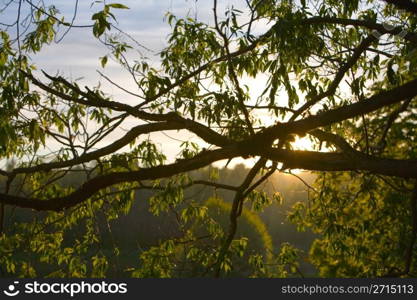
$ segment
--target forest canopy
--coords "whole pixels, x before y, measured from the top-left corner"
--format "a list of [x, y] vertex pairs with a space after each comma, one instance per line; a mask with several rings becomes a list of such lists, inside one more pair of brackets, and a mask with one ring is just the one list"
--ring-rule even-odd
[[[314, 276], [333, 277], [417, 277], [417, 102], [417, 1], [351, 0], [243, 0], [210, 2], [209, 17], [202, 16], [196, 0], [194, 12], [175, 13], [168, 9], [164, 19], [170, 29], [162, 49], [148, 49], [145, 37], [120, 27], [118, 21], [129, 9], [128, 4], [92, 0], [88, 18], [75, 0], [72, 15], [65, 15], [55, 1], [10, 0], [1, 2], [0, 43], [0, 268], [3, 276], [104, 277], [114, 274], [113, 263], [121, 257], [120, 245], [110, 238], [111, 250], [104, 250], [102, 232], [132, 213], [138, 202], [146, 202], [146, 209], [162, 223], [172, 219], [171, 232], [164, 232], [153, 245], [137, 248], [136, 257], [117, 276], [152, 277], [278, 277], [305, 276], [299, 266], [306, 262], [314, 266]], [[105, 54], [96, 56], [100, 80], [92, 84], [59, 69], [48, 71], [37, 65], [36, 56], [45, 52], [56, 43], [66, 45], [65, 36], [75, 31], [85, 32], [104, 49]], [[273, 204], [284, 205], [286, 200], [276, 181], [283, 180], [277, 173], [293, 174], [305, 185], [307, 196], [281, 210], [299, 231], [307, 231], [314, 240], [306, 254], [286, 241], [275, 248], [260, 214]], [[245, 161], [248, 168], [238, 167], [226, 181], [223, 168], [236, 160]], [[126, 79], [119, 83], [112, 75], [115, 67]], [[83, 52], [69, 42], [67, 46], [82, 58]], [[65, 55], [49, 52], [52, 59], [65, 60]], [[296, 175], [299, 169], [315, 173], [311, 175]], [[296, 147], [301, 139], [308, 149]], [[139, 9], [134, 16], [145, 17]], [[173, 140], [178, 151], [172, 151]]]

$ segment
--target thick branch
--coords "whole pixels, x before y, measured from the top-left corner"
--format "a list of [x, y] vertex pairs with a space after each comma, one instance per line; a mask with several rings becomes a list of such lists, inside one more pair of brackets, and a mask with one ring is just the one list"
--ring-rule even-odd
[[410, 98], [414, 98], [417, 94], [417, 78], [403, 85], [387, 91], [383, 91], [369, 98], [359, 101], [355, 103], [314, 115], [298, 121], [283, 123], [279, 123], [263, 130], [261, 134], [257, 135], [252, 142], [262, 143], [262, 140], [271, 140], [286, 136], [291, 133], [302, 134], [319, 127], [326, 126], [378, 110], [380, 108], [394, 104]]
[[348, 155], [340, 153], [326, 153], [307, 151], [295, 151], [279, 149], [244, 149], [238, 145], [210, 151], [205, 151], [193, 158], [175, 163], [167, 165], [141, 169], [137, 171], [123, 172], [117, 172], [99, 176], [87, 181], [76, 191], [64, 197], [53, 198], [48, 200], [32, 199], [4, 194], [0, 194], [0, 203], [39, 210], [52, 210], [59, 211], [76, 205], [86, 200], [102, 189], [124, 182], [135, 182], [143, 180], [151, 180], [163, 178], [198, 169], [216, 161], [242, 156], [261, 156], [274, 161], [281, 162], [288, 168], [296, 168], [308, 170], [323, 171], [367, 171], [383, 175], [410, 178], [417, 178], [417, 160], [401, 160], [378, 158], [359, 153], [352, 155]]
[[74, 192], [64, 197], [53, 198], [48, 200], [34, 199], [30, 199], [22, 197], [0, 194], [0, 203], [27, 208], [32, 208], [38, 210], [50, 210], [59, 211], [76, 205], [86, 200], [102, 189], [109, 187], [113, 185], [125, 182], [135, 182], [143, 180], [153, 180], [172, 176], [181, 173], [201, 168], [208, 165], [213, 162], [234, 156], [236, 150], [232, 148], [228, 148], [210, 151], [206, 151], [192, 159], [184, 160], [177, 163], [149, 168], [144, 168], [137, 171], [127, 172], [117, 172], [99, 176], [87, 181], [79, 188]]
[[288, 169], [301, 169], [319, 171], [368, 171], [372, 173], [389, 176], [394, 176], [406, 178], [417, 178], [417, 160], [399, 160], [384, 158], [379, 158], [357, 152], [353, 154], [316, 152], [310, 151], [295, 151], [272, 149], [263, 154], [269, 159], [282, 162]]

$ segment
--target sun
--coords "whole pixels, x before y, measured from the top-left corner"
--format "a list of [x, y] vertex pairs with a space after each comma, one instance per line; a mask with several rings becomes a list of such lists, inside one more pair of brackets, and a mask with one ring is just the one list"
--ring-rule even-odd
[[311, 140], [307, 137], [300, 137], [296, 136], [295, 139], [295, 141], [291, 143], [292, 146], [294, 150], [304, 150], [313, 151], [313, 144]]

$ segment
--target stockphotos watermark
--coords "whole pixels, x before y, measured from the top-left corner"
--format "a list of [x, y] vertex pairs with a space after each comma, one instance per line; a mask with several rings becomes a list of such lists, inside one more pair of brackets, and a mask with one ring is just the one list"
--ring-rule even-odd
[[5, 296], [13, 297], [22, 294], [46, 294], [69, 295], [72, 297], [79, 294], [127, 294], [127, 283], [108, 283], [104, 281], [100, 282], [92, 283], [82, 281], [75, 283], [53, 283], [45, 282], [41, 283], [35, 280], [36, 281], [26, 283], [19, 285], [19, 281], [15, 281], [6, 288], [3, 292]]
[[[386, 22], [383, 22], [382, 25], [385, 30], [385, 33], [391, 32], [396, 38], [404, 39], [409, 33], [407, 30], [400, 27], [395, 26]], [[372, 34], [376, 39], [380, 39], [382, 35], [385, 35], [378, 30], [374, 30], [373, 29]], [[413, 47], [406, 56], [406, 57], [410, 58], [415, 54], [417, 50], [416, 45], [413, 45]], [[398, 9], [399, 14], [407, 13], [407, 11], [402, 9]]]

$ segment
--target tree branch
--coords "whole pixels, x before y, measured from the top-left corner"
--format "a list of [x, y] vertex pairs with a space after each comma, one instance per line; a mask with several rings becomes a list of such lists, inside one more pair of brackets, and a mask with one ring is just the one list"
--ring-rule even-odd
[[361, 56], [368, 48], [372, 43], [377, 40], [375, 36], [371, 34], [361, 42], [359, 46], [354, 50], [353, 55], [349, 58], [347, 62], [341, 66], [341, 67], [337, 72], [332, 82], [326, 91], [314, 97], [309, 100], [303, 105], [291, 116], [290, 121], [294, 120], [301, 114], [309, 108], [321, 100], [334, 94], [336, 90], [347, 71], [354, 66]]
[[260, 158], [254, 166], [249, 172], [244, 180], [236, 192], [233, 201], [231, 210], [229, 216], [230, 222], [227, 236], [223, 243], [219, 252], [219, 255], [215, 265], [215, 277], [220, 277], [221, 269], [221, 265], [232, 242], [235, 236], [237, 229], [237, 220], [241, 213], [245, 196], [245, 190], [248, 188], [258, 172], [266, 163], [266, 159]]
[[406, 10], [406, 11], [411, 13], [417, 15], [417, 3], [413, 2], [409, 0], [400, 0], [402, 1], [396, 0], [383, 0], [386, 2], [395, 6], [396, 8]]
[[316, 129], [307, 133], [316, 137], [320, 140], [329, 142], [335, 146], [342, 151], [348, 153], [354, 153], [357, 151], [343, 138], [335, 134]]
[[[310, 24], [333, 24], [346, 25], [350, 25], [358, 27], [363, 27], [380, 33], [381, 34], [386, 34], [397, 35], [405, 31], [401, 26], [390, 28], [381, 24], [373, 22], [374, 21], [355, 19], [347, 19], [332, 17], [311, 17], [300, 22], [307, 25]], [[417, 45], [417, 34], [412, 32], [407, 32], [403, 38]], [[394, 0], [393, 2], [399, 2]]]
[[366, 99], [358, 101], [358, 102], [311, 116], [297, 121], [285, 123], [279, 123], [263, 130], [261, 134], [255, 136], [253, 142], [262, 143], [262, 140], [269, 139], [277, 139], [285, 136], [291, 133], [300, 134], [304, 134], [309, 131], [319, 127], [330, 125], [334, 123], [339, 122], [378, 110], [380, 108], [394, 104], [410, 98], [414, 98], [417, 94], [417, 90], [415, 87], [417, 84], [417, 79], [415, 79], [403, 85], [387, 91], [383, 91]]
[[221, 149], [206, 151], [190, 159], [180, 161], [176, 163], [126, 172], [116, 172], [95, 177], [85, 182], [82, 186], [72, 193], [66, 196], [44, 200], [8, 195], [0, 193], [0, 203], [39, 210], [50, 210], [59, 211], [76, 205], [86, 200], [102, 189], [106, 188], [119, 183], [159, 179], [198, 169], [216, 161], [242, 156], [261, 156], [270, 160], [283, 163], [289, 168], [294, 168], [318, 171], [367, 171], [377, 174], [407, 178], [417, 178], [417, 160], [400, 160], [374, 157], [357, 152], [351, 155], [340, 153], [327, 153], [308, 151], [296, 151], [281, 149], [245, 149], [239, 144]]
[[155, 123], [149, 124], [139, 125], [131, 129], [126, 135], [107, 146], [95, 151], [88, 153], [84, 154], [80, 156], [70, 160], [53, 162], [45, 163], [34, 166], [28, 167], [17, 168], [9, 172], [6, 172], [9, 176], [23, 173], [46, 172], [55, 169], [63, 168], [80, 164], [94, 160], [106, 155], [111, 154], [123, 147], [131, 142], [139, 136], [143, 134], [164, 130], [168, 130], [183, 129], [183, 128], [180, 124], [163, 122], [161, 123]]

